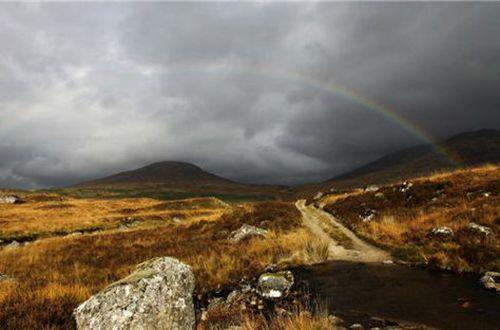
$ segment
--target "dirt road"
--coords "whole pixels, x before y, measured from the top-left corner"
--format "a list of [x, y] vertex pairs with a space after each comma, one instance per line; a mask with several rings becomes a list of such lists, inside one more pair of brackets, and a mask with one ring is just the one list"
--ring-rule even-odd
[[[321, 239], [329, 242], [329, 259], [333, 260], [356, 261], [360, 262], [379, 263], [387, 260], [391, 260], [391, 256], [386, 252], [363, 241], [331, 215], [317, 208], [313, 205], [306, 205], [306, 200], [298, 200], [295, 205], [302, 214], [306, 226], [316, 235]], [[320, 224], [320, 221], [326, 221], [337, 228], [347, 237], [352, 241], [352, 248], [348, 249], [344, 247], [338, 242], [333, 239], [325, 232]]]

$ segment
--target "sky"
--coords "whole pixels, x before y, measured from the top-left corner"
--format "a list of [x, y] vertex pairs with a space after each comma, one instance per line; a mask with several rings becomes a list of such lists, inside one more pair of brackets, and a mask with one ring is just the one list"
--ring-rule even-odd
[[326, 179], [371, 161], [387, 153], [413, 145], [446, 138], [461, 132], [500, 127], [500, 3], [259, 3], [36, 3], [0, 4], [0, 181], [0, 186], [28, 188], [63, 186], [139, 167], [156, 161], [173, 160], [192, 162], [211, 172], [242, 182], [296, 184]]

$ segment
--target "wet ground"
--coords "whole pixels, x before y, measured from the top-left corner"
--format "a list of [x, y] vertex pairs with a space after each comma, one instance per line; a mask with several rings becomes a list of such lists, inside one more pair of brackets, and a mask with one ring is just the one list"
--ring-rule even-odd
[[364, 264], [348, 262], [330, 262], [324, 264], [301, 268], [294, 270], [298, 281], [304, 280], [309, 284], [311, 292], [325, 304], [330, 312], [334, 313], [349, 322], [367, 321], [372, 316], [421, 324], [441, 329], [500, 329], [500, 296], [479, 287], [477, 275], [460, 276], [448, 273], [430, 271], [423, 269], [396, 265]]

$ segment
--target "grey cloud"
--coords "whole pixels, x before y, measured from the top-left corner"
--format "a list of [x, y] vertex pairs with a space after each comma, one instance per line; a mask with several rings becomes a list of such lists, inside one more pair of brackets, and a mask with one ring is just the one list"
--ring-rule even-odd
[[[0, 4], [0, 7], [0, 54], [0, 186], [36, 187], [64, 185], [165, 159], [192, 161], [211, 171], [237, 180], [272, 183], [299, 183], [327, 178], [387, 153], [423, 141], [392, 118], [372, 110], [365, 100], [372, 99], [439, 138], [463, 131], [484, 128], [500, 128], [498, 87], [500, 83], [500, 25], [498, 21], [500, 5], [493, 3], [220, 3], [58, 3], [38, 4]], [[362, 97], [356, 100], [331, 87], [336, 84]]]

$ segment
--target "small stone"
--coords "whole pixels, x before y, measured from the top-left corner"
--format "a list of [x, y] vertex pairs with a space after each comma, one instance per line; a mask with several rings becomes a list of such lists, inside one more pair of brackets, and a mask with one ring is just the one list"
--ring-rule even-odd
[[379, 187], [375, 185], [372, 185], [368, 186], [364, 188], [364, 192], [375, 192], [379, 190]]
[[350, 327], [350, 329], [355, 330], [364, 330], [364, 326], [358, 323], [354, 323], [356, 324], [352, 324]]
[[496, 272], [488, 271], [481, 277], [480, 282], [480, 283], [485, 289], [494, 291], [498, 293], [500, 293], [500, 272]]
[[393, 265], [394, 263], [394, 261], [390, 259], [386, 259], [388, 260], [384, 260], [382, 263], [386, 265]]
[[454, 234], [453, 230], [451, 228], [443, 226], [444, 227], [437, 227], [432, 229], [429, 234], [433, 237], [449, 238], [453, 236]]
[[13, 241], [7, 245], [6, 244], [5, 249], [11, 249], [20, 247], [21, 245], [20, 243], [14, 240], [15, 241]]
[[230, 241], [234, 243], [238, 243], [244, 240], [248, 239], [252, 237], [264, 237], [268, 232], [267, 230], [255, 227], [250, 225], [244, 224], [237, 230], [231, 233], [230, 237]]
[[265, 298], [272, 299], [280, 298], [287, 294], [289, 290], [292, 286], [294, 282], [293, 274], [289, 271], [281, 271], [283, 272], [271, 273], [265, 273], [260, 276], [258, 280], [258, 294]]
[[492, 232], [491, 228], [477, 224], [473, 222], [472, 222], [467, 225], [467, 229], [472, 232], [482, 235], [487, 236], [491, 234]]

